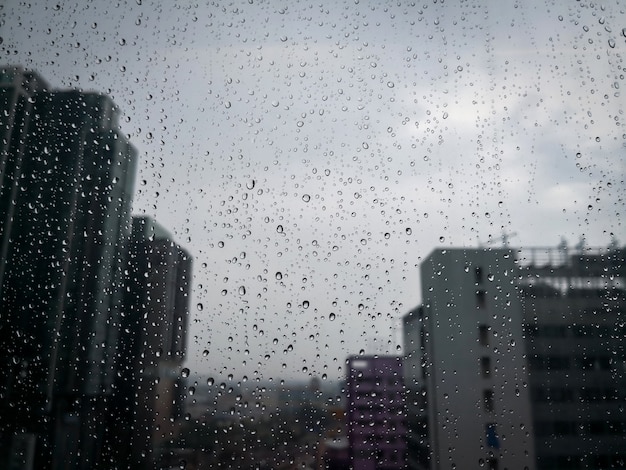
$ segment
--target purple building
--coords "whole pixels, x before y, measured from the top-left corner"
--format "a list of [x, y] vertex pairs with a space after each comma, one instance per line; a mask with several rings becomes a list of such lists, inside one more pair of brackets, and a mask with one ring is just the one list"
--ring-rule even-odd
[[402, 370], [402, 358], [394, 356], [352, 356], [347, 359], [347, 427], [351, 468], [356, 470], [397, 469], [406, 468], [406, 432], [404, 402], [404, 390]]

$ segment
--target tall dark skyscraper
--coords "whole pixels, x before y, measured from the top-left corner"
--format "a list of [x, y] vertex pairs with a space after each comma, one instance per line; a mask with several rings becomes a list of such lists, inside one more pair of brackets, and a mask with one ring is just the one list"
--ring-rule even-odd
[[0, 461], [4, 468], [96, 468], [102, 451], [101, 437], [112, 389], [124, 287], [124, 275], [130, 231], [130, 208], [135, 174], [136, 152], [118, 128], [118, 111], [111, 99], [100, 94], [75, 91], [51, 91], [36, 74], [14, 67], [0, 69], [1, 120], [0, 191], [1, 242], [0, 279]]
[[[117, 423], [114, 427], [122, 462], [135, 469], [145, 469], [156, 468], [162, 452], [175, 433], [174, 421], [182, 415], [182, 364], [185, 357], [189, 294], [191, 275], [191, 258], [185, 250], [171, 240], [171, 236], [158, 224], [148, 217], [134, 217], [132, 223], [132, 234], [129, 253], [128, 278], [119, 345], [119, 371], [116, 383], [115, 406]], [[127, 439], [119, 439], [119, 432], [125, 433]]]

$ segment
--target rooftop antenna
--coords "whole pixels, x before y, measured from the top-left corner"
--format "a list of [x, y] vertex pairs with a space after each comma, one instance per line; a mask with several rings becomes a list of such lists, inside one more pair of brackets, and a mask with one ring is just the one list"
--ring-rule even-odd
[[506, 248], [509, 248], [509, 239], [512, 237], [517, 236], [517, 232], [508, 233], [504, 230], [503, 229], [501, 237], [502, 241], [502, 246]]
[[584, 235], [581, 235], [579, 238], [579, 242], [575, 245], [575, 249], [581, 253], [583, 253], [585, 249], [586, 243], [586, 241]]

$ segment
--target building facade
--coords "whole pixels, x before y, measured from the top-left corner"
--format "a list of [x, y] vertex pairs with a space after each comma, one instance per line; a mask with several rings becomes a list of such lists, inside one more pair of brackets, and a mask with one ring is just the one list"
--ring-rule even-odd
[[424, 342], [425, 330], [423, 323], [424, 309], [420, 306], [409, 312], [403, 319], [403, 342], [404, 346], [403, 373], [406, 378], [405, 383], [406, 416], [407, 434], [407, 467], [413, 469], [430, 469], [429, 435], [428, 431], [427, 396], [423, 379], [426, 375], [421, 346]]
[[589, 250], [583, 248], [572, 254], [563, 246], [559, 249], [450, 249], [434, 251], [421, 266], [423, 304], [404, 317], [405, 375], [409, 399], [409, 467], [418, 469], [466, 468], [471, 466], [489, 468], [584, 469], [621, 468], [626, 464], [626, 425], [623, 417], [626, 383], [623, 311], [626, 302], [624, 292], [624, 249]]
[[0, 193], [2, 236], [0, 300], [0, 402], [2, 421], [0, 428], [0, 458], [7, 468], [96, 468], [102, 457], [104, 428], [112, 389], [118, 329], [121, 311], [126, 247], [130, 230], [130, 208], [135, 174], [136, 152], [118, 128], [118, 111], [111, 99], [103, 95], [76, 91], [51, 91], [36, 74], [13, 66], [0, 70], [0, 93], [2, 97], [2, 168]]
[[623, 409], [626, 398], [626, 365], [624, 313], [626, 309], [625, 282], [626, 266], [624, 249], [592, 249], [578, 250], [572, 253], [562, 247], [558, 249], [538, 248], [519, 251], [518, 256], [521, 273], [519, 284], [520, 299], [524, 314], [525, 341], [529, 373], [529, 386], [535, 433], [534, 438], [538, 470], [559, 469], [597, 469], [626, 467], [626, 416]]
[[[404, 318], [406, 362], [410, 367], [405, 369], [407, 388], [424, 399], [420, 402], [415, 400], [407, 418], [410, 424], [410, 461], [412, 468], [449, 469], [462, 468], [534, 468], [533, 422], [531, 414], [523, 336], [521, 303], [517, 300], [515, 277], [517, 271], [514, 254], [511, 250], [480, 250], [449, 249], [435, 251], [421, 263], [422, 295], [423, 305]], [[428, 427], [424, 431], [424, 417]]]
[[357, 470], [398, 469], [406, 467], [406, 437], [404, 389], [402, 358], [394, 356], [353, 356], [348, 358], [346, 376], [347, 408], [346, 415], [349, 448], [350, 468]]
[[[172, 237], [155, 221], [147, 217], [133, 217], [125, 298], [120, 337], [115, 400], [116, 433], [111, 440], [117, 442], [118, 459], [130, 468], [143, 469], [157, 468], [161, 453], [175, 436], [178, 419], [182, 417], [183, 401], [183, 388], [182, 366], [186, 353], [186, 342], [191, 275], [191, 258], [185, 250], [172, 241]], [[126, 435], [125, 439], [118, 438], [120, 431]]]

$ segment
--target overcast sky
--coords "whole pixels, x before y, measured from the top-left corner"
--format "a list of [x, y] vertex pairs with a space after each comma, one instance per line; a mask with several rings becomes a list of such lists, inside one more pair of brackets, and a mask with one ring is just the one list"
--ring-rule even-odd
[[195, 258], [188, 365], [193, 372], [221, 377], [289, 379], [326, 374], [330, 380], [343, 375], [345, 356], [360, 352], [399, 352], [399, 333], [393, 332], [399, 318], [420, 302], [418, 263], [434, 249], [455, 246], [500, 245], [503, 230], [514, 246], [556, 246], [563, 235], [573, 247], [584, 235], [587, 245], [608, 246], [612, 233], [623, 244], [626, 135], [624, 120], [624, 54], [626, 50], [626, 7], [615, 0], [602, 3], [526, 1], [292, 1], [178, 2], [173, 7], [146, 0], [124, 2], [10, 2], [0, 9], [3, 62], [33, 68], [57, 88], [75, 87], [109, 94], [122, 110], [121, 127], [141, 154], [133, 211], [155, 217]]

